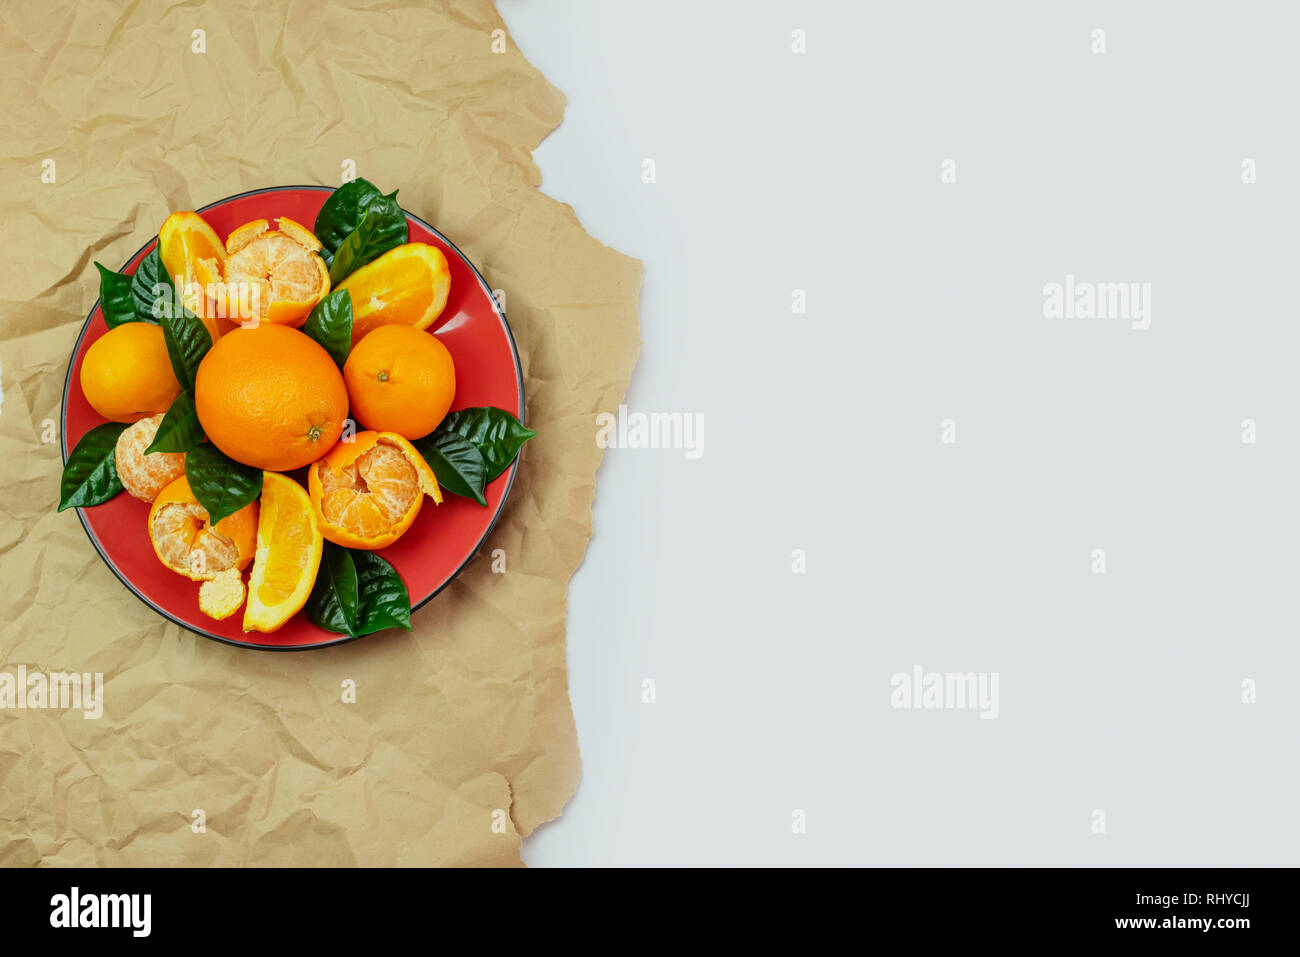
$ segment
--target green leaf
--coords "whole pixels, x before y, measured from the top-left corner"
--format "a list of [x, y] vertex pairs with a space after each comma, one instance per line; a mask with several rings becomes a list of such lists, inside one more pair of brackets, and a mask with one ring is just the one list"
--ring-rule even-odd
[[389, 562], [372, 552], [353, 549], [352, 556], [357, 573], [359, 602], [356, 633], [360, 635], [370, 634], [390, 627], [400, 627], [410, 631], [411, 604], [408, 591], [401, 577]]
[[61, 483], [59, 511], [72, 507], [84, 507], [102, 504], [123, 490], [115, 465], [115, 449], [118, 438], [127, 426], [122, 423], [109, 423], [90, 429], [76, 445], [64, 466]]
[[335, 290], [317, 304], [302, 327], [302, 331], [327, 350], [340, 368], [345, 364], [351, 347], [353, 320], [353, 311], [350, 293], [346, 290]]
[[197, 414], [193, 393], [187, 390], [183, 392], [174, 400], [160, 424], [152, 442], [145, 450], [146, 454], [161, 452], [166, 453], [184, 453], [190, 451], [202, 442], [205, 436]]
[[466, 438], [478, 448], [485, 462], [487, 471], [486, 482], [493, 481], [510, 465], [525, 442], [538, 433], [527, 428], [511, 413], [495, 407], [473, 407], [449, 413], [439, 427], [439, 431], [455, 433]]
[[212, 525], [238, 511], [259, 497], [262, 489], [263, 474], [262, 470], [236, 462], [225, 455], [210, 442], [198, 445], [187, 454], [185, 469], [190, 486], [197, 500], [207, 511]]
[[312, 591], [305, 607], [309, 619], [319, 626], [329, 631], [357, 636], [356, 627], [359, 601], [357, 571], [349, 550], [327, 541]]
[[100, 307], [107, 326], [111, 329], [126, 322], [135, 321], [137, 317], [132, 293], [134, 280], [132, 276], [111, 271], [96, 261], [94, 264], [100, 275]]
[[177, 299], [162, 311], [161, 321], [165, 343], [174, 373], [183, 389], [191, 391], [194, 387], [199, 364], [212, 346], [212, 339], [204, 323]]
[[325, 202], [317, 216], [313, 231], [322, 244], [322, 254], [328, 264], [345, 239], [359, 227], [370, 205], [385, 199], [395, 199], [397, 190], [385, 197], [376, 186], [363, 178], [359, 178], [334, 190]]
[[408, 225], [404, 213], [392, 197], [382, 197], [369, 205], [358, 227], [343, 240], [330, 262], [330, 281], [334, 287], [353, 272], [390, 250], [407, 242], [409, 237]]
[[382, 558], [368, 551], [347, 549], [326, 541], [320, 568], [305, 609], [310, 620], [326, 630], [358, 637], [392, 627], [400, 627], [410, 630], [410, 602], [408, 590], [393, 566]]
[[448, 491], [461, 496], [471, 498], [483, 506], [487, 504], [483, 492], [486, 481], [486, 467], [483, 456], [475, 445], [463, 436], [440, 428], [429, 435], [417, 440], [413, 444], [433, 470], [440, 486]]
[[132, 278], [132, 296], [137, 320], [157, 323], [161, 320], [164, 310], [171, 306], [177, 299], [176, 291], [173, 283], [168, 276], [161, 260], [159, 251], [156, 246], [141, 262]]

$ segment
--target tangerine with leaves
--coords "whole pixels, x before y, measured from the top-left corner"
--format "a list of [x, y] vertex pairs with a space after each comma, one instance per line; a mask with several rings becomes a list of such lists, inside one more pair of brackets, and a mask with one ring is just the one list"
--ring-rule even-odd
[[446, 416], [455, 395], [456, 384], [453, 360], [446, 346], [433, 334], [405, 325], [383, 325], [370, 332], [354, 347], [345, 364], [343, 372], [353, 415], [366, 429], [393, 432], [408, 439], [416, 439], [431, 433]]
[[299, 468], [317, 460], [336, 444], [349, 410], [344, 380], [330, 355], [311, 338], [293, 328], [264, 322], [252, 328], [235, 328], [215, 342], [198, 367], [195, 390], [196, 411], [205, 434], [225, 455], [243, 464], [278, 472]]

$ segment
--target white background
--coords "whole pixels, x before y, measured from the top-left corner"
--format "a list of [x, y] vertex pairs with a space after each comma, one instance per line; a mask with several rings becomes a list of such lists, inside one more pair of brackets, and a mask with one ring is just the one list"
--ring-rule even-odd
[[[1297, 549], [1296, 317], [1288, 285], [1298, 257], [1293, 17], [1179, 5], [725, 3], [499, 0], [514, 42], [570, 99], [563, 124], [536, 152], [546, 193], [571, 205], [593, 236], [645, 262], [640, 357], [626, 401], [632, 409], [704, 415], [703, 458], [690, 462], [681, 450], [609, 450], [597, 479], [594, 538], [569, 593], [569, 673], [585, 773], [575, 799], [524, 844], [529, 865], [653, 864], [1294, 864], [1298, 842], [1294, 771]], [[889, 678], [918, 664], [929, 670], [999, 672], [1001, 716], [892, 710]], [[1152, 324], [1043, 318], [1042, 287], [1070, 273], [1084, 280], [1152, 282]], [[1242, 158], [1257, 159], [1260, 183], [1241, 184]], [[1259, 421], [1259, 444], [1240, 442], [1245, 417]], [[1259, 682], [1259, 704], [1241, 703], [1242, 680]], [[942, 419], [956, 420], [958, 443], [939, 443]], [[940, 184], [943, 159], [957, 160], [958, 183]], [[793, 289], [807, 290], [808, 314], [791, 314]], [[1093, 548], [1107, 550], [1107, 574], [1091, 574]], [[791, 574], [792, 550], [806, 550], [808, 574]], [[791, 30], [806, 30], [807, 54], [791, 53]], [[1107, 30], [1107, 53], [1091, 53], [1093, 29]], [[657, 704], [641, 703], [643, 680], [657, 682]], [[657, 183], [641, 183], [642, 160], [655, 160]], [[791, 833], [793, 811], [807, 813], [807, 834]], [[1106, 834], [1092, 832], [1095, 810], [1106, 811]]]

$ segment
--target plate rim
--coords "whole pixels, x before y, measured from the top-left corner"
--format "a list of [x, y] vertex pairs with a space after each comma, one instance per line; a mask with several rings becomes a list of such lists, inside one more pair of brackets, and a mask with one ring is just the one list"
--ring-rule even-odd
[[[318, 650], [349, 643], [369, 636], [339, 635], [333, 639], [317, 643], [296, 645], [268, 645], [233, 639], [193, 627], [190, 623], [182, 621], [141, 593], [108, 556], [86, 519], [83, 507], [76, 505], [75, 510], [83, 529], [100, 557], [122, 584], [144, 604], [185, 631], [234, 647], [269, 652], [298, 652]], [[526, 426], [526, 413], [523, 372], [517, 344], [504, 310], [478, 268], [446, 235], [426, 221], [399, 204], [404, 214], [420, 224], [447, 245], [469, 268], [486, 294], [505, 333], [514, 364], [518, 386], [519, 421]], [[437, 588], [411, 607], [412, 614], [423, 607], [450, 585], [471, 561], [477, 557], [499, 521], [511, 493], [522, 454], [522, 449], [508, 468], [507, 483], [496, 509], [483, 534], [465, 558]], [[83, 323], [70, 355], [62, 397], [60, 416], [60, 441], [63, 466], [68, 461], [67, 408], [73, 370], [82, 342], [101, 300], [97, 297]], [[229, 202], [262, 193], [301, 190], [333, 193], [336, 188], [317, 184], [301, 184], [258, 188], [231, 195], [207, 204], [194, 211], [200, 213]], [[158, 242], [156, 234], [127, 259], [128, 264]]]

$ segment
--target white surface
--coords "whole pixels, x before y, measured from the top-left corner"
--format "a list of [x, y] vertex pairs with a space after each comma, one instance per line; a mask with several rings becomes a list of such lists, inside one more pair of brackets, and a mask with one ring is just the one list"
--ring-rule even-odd
[[[1289, 18], [1200, 14], [1178, 5], [723, 3], [499, 0], [515, 43], [570, 99], [563, 125], [536, 152], [546, 194], [571, 204], [592, 235], [645, 262], [641, 354], [627, 400], [631, 409], [704, 414], [704, 457], [690, 462], [680, 450], [609, 450], [597, 480], [594, 539], [569, 592], [569, 672], [584, 766], [583, 783], [562, 816], [525, 842], [528, 864], [1295, 864], [1294, 698], [1284, 684], [1297, 665], [1294, 612], [1297, 447], [1296, 329], [1286, 278], [1294, 268], [1297, 140], [1288, 91], [1297, 88]], [[1043, 318], [1041, 288], [1067, 275], [1154, 283], [1153, 327]], [[912, 669], [999, 672], [1001, 716], [892, 710], [889, 677]], [[1260, 444], [1240, 444], [1242, 418], [1260, 421]], [[1258, 159], [1260, 183], [1240, 184], [1241, 158]], [[1240, 703], [1242, 679], [1260, 681], [1259, 704]], [[940, 162], [957, 158], [958, 184], [940, 185]], [[957, 420], [958, 444], [939, 444], [939, 422]], [[808, 315], [790, 314], [794, 288], [807, 289]], [[1107, 549], [1108, 574], [1090, 574], [1095, 547]], [[1104, 57], [1088, 51], [1095, 27], [1109, 34]], [[794, 548], [807, 550], [808, 574], [790, 573]], [[807, 30], [808, 53], [791, 54], [794, 28]], [[1107, 811], [1107, 834], [1091, 833], [1093, 809]], [[791, 833], [793, 810], [807, 811], [807, 834]], [[658, 703], [640, 701], [645, 678], [657, 681]], [[657, 163], [657, 183], [640, 182], [645, 158]]]

